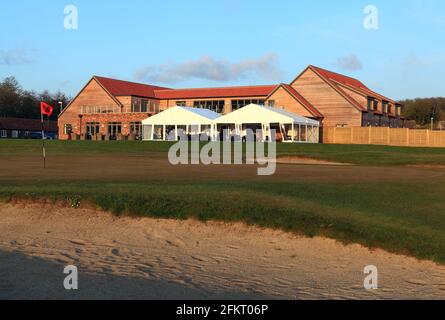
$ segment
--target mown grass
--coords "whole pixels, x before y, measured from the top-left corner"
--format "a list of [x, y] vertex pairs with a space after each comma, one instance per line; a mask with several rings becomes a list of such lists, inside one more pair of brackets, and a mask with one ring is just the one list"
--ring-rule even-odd
[[239, 182], [193, 182], [175, 183], [158, 181], [156, 184], [123, 182], [119, 183], [79, 183], [67, 184], [59, 182], [43, 183], [34, 182], [27, 185], [12, 183], [0, 185], [0, 196], [5, 200], [16, 198], [47, 198], [55, 200], [64, 200], [67, 204], [75, 207], [87, 202], [118, 215], [124, 214], [162, 218], [212, 220], [231, 222], [244, 222], [248, 224], [279, 229], [309, 236], [324, 236], [339, 240], [345, 243], [359, 243], [372, 248], [382, 248], [391, 252], [407, 254], [422, 259], [445, 263], [445, 196], [445, 185], [441, 183], [423, 184], [415, 183], [391, 183], [383, 185], [379, 183], [352, 183], [342, 184], [331, 182], [270, 182], [258, 184]]
[[[210, 220], [234, 222], [243, 222], [254, 225], [279, 229], [309, 236], [325, 236], [348, 243], [359, 243], [369, 247], [385, 249], [392, 252], [401, 253], [445, 264], [445, 181], [442, 171], [432, 177], [430, 181], [419, 179], [402, 183], [397, 180], [376, 181], [364, 176], [350, 182], [323, 177], [308, 181], [276, 177], [261, 180], [236, 178], [231, 181], [197, 177], [182, 182], [178, 177], [136, 181], [127, 178], [111, 179], [105, 175], [97, 175], [94, 180], [82, 181], [84, 173], [79, 166], [79, 180], [72, 180], [63, 174], [43, 180], [38, 175], [8, 181], [0, 176], [0, 200], [6, 201], [15, 198], [64, 200], [69, 206], [76, 207], [86, 202], [119, 215], [124, 214], [164, 218]], [[388, 166], [415, 164], [445, 164], [445, 149], [399, 148], [379, 146], [339, 145], [299, 145], [279, 144], [278, 155], [306, 157], [332, 161], [354, 163], [359, 165]], [[48, 153], [63, 159], [72, 156], [101, 156], [101, 163], [97, 170], [109, 165], [105, 158], [118, 156], [125, 169], [125, 156], [143, 156], [147, 158], [165, 157], [171, 143], [111, 142], [73, 142], [47, 141]], [[13, 160], [16, 166], [27, 165], [27, 157], [39, 157], [41, 150], [41, 141], [0, 140], [0, 165], [8, 166]], [[369, 174], [377, 168], [369, 168]], [[135, 168], [128, 167], [129, 172]]]
[[[322, 160], [363, 165], [382, 166], [428, 164], [445, 165], [445, 148], [420, 148], [359, 145], [338, 145], [306, 144], [277, 144], [277, 156], [292, 156], [305, 157]], [[143, 155], [149, 155], [153, 157], [164, 157], [173, 143], [169, 142], [145, 142], [129, 141], [123, 142], [115, 141], [103, 142], [81, 141], [46, 141], [48, 155]], [[0, 140], [0, 156], [39, 156], [41, 152], [41, 141], [35, 140]]]

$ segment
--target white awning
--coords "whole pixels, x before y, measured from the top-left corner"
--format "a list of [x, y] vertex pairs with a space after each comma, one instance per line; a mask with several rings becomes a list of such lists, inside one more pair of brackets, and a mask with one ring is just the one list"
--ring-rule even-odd
[[213, 122], [219, 124], [257, 124], [262, 123], [297, 124], [315, 126], [319, 126], [319, 122], [315, 120], [301, 116], [295, 114], [285, 110], [271, 107], [267, 107], [253, 104], [250, 105], [218, 118]]
[[186, 107], [175, 106], [166, 110], [147, 119], [142, 121], [142, 125], [164, 125], [168, 126], [181, 125], [210, 125], [221, 115], [210, 110]]

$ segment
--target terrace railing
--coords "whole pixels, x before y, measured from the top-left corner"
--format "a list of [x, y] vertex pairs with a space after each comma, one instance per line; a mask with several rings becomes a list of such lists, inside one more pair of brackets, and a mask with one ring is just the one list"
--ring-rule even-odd
[[148, 108], [143, 108], [132, 106], [134, 107], [125, 106], [127, 107], [121, 107], [114, 105], [85, 105], [81, 106], [80, 114], [84, 115], [91, 114], [117, 114], [121, 113], [125, 114], [136, 113], [147, 113], [156, 114], [160, 112], [159, 105], [152, 104], [146, 107]]

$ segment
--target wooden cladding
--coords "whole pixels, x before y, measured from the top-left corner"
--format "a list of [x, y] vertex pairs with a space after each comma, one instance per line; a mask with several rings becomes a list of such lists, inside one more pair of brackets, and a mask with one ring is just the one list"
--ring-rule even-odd
[[341, 128], [331, 127], [323, 127], [323, 143], [330, 144], [361, 144], [365, 145], [369, 144], [395, 146], [424, 147], [445, 147], [445, 131], [417, 130], [404, 128], [360, 127]]

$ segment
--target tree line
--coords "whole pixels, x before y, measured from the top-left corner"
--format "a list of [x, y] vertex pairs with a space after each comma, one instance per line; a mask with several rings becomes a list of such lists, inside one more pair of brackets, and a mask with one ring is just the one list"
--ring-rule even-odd
[[50, 119], [56, 121], [60, 110], [59, 102], [62, 102], [64, 107], [70, 102], [71, 98], [59, 91], [55, 93], [50, 93], [47, 89], [40, 93], [34, 91], [24, 90], [16, 79], [15, 77], [8, 77], [0, 82], [0, 117], [28, 118], [29, 119], [40, 119], [40, 102], [46, 102], [54, 107], [54, 112]]
[[436, 128], [438, 123], [445, 120], [445, 98], [417, 98], [415, 99], [411, 99], [400, 101], [404, 106], [404, 110], [403, 115], [409, 120], [414, 120], [419, 125], [425, 127], [429, 127], [431, 123], [431, 119], [432, 117]]

